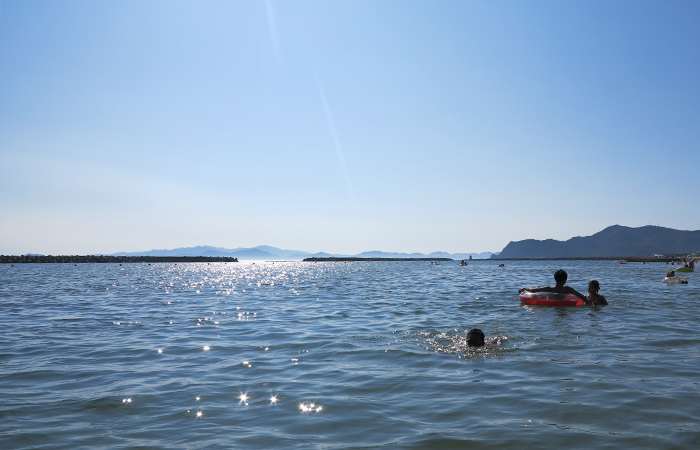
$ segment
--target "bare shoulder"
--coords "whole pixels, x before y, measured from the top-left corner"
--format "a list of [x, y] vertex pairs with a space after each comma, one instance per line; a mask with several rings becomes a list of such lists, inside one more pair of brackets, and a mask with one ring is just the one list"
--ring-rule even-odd
[[590, 294], [586, 297], [587, 299], [587, 303], [593, 306], [598, 306], [607, 305], [608, 303], [605, 298], [604, 296], [597, 294]]

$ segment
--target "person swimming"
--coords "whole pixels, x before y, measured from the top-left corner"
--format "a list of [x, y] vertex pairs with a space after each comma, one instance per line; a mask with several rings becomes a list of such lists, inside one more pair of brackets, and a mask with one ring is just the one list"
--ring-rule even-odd
[[468, 347], [481, 347], [485, 345], [485, 336], [482, 330], [476, 328], [469, 331], [467, 337], [467, 343]]
[[567, 272], [559, 268], [554, 274], [555, 282], [555, 286], [550, 286], [530, 288], [522, 288], [518, 291], [520, 294], [524, 292], [530, 292], [534, 293], [541, 292], [549, 292], [563, 294], [571, 294], [576, 296], [585, 302], [587, 301], [587, 297], [577, 291], [571, 287], [565, 285], [568, 278]]
[[[481, 347], [493, 345], [499, 343], [499, 338], [497, 337], [490, 338], [486, 341], [483, 331], [477, 328], [469, 330], [467, 337], [467, 348]], [[506, 339], [506, 337], [503, 338]]]
[[608, 304], [604, 296], [598, 294], [600, 287], [600, 283], [596, 280], [591, 280], [588, 285], [588, 290], [589, 294], [587, 297], [586, 304], [593, 306], [602, 306]]

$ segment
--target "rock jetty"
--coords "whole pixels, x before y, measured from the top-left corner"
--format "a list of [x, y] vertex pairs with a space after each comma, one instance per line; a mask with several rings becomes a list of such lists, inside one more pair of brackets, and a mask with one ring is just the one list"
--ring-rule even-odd
[[175, 257], [151, 256], [114, 256], [92, 255], [79, 256], [79, 255], [48, 256], [28, 255], [15, 256], [9, 255], [0, 255], [0, 263], [9, 263], [13, 264], [22, 263], [124, 263], [166, 263], [189, 262], [238, 262], [238, 258], [228, 257], [183, 256]]
[[311, 257], [303, 259], [304, 262], [350, 262], [373, 261], [446, 261], [454, 261], [450, 258], [393, 258], [371, 257], [366, 258], [358, 257]]

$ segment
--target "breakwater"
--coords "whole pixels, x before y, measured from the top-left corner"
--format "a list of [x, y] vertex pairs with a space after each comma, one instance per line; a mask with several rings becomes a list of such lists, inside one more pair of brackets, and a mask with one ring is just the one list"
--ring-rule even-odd
[[691, 258], [683, 256], [669, 255], [659, 256], [660, 257], [652, 256], [630, 256], [608, 257], [552, 257], [540, 258], [536, 257], [526, 258], [502, 258], [497, 256], [489, 258], [490, 261], [615, 261], [640, 262], [673, 262], [686, 260]]
[[454, 261], [450, 258], [394, 258], [372, 257], [363, 258], [361, 257], [312, 257], [303, 259], [304, 262], [353, 262], [370, 261], [375, 262], [388, 261]]
[[57, 256], [49, 255], [45, 256], [35, 255], [0, 255], [0, 263], [9, 263], [13, 264], [22, 263], [120, 263], [165, 263], [188, 262], [238, 262], [238, 258], [228, 257], [184, 256], [175, 257], [153, 256], [118, 256], [96, 255], [61, 255]]

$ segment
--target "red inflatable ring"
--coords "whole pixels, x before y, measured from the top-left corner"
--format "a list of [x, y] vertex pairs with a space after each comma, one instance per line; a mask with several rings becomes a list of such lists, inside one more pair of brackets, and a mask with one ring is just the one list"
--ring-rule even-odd
[[562, 294], [547, 292], [539, 292], [535, 293], [529, 292], [523, 292], [520, 296], [520, 301], [524, 304], [532, 305], [555, 306], [578, 306], [584, 303], [582, 299], [572, 294]]

